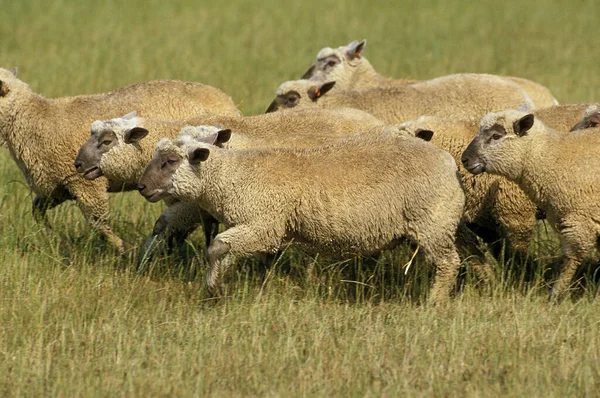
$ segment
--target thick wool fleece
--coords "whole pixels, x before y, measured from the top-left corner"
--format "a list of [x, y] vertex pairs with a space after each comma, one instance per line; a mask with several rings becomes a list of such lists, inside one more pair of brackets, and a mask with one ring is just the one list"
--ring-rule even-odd
[[486, 232], [480, 237], [489, 242], [495, 242], [502, 238], [506, 238], [510, 247], [521, 254], [526, 254], [531, 239], [533, 235], [536, 218], [536, 207], [516, 184], [498, 176], [488, 175], [473, 175], [461, 166], [461, 157], [464, 150], [478, 132], [478, 123], [425, 116], [417, 120], [404, 123], [399, 128], [413, 135], [422, 130], [429, 130], [434, 133], [431, 142], [452, 155], [459, 168], [465, 194], [464, 221], [471, 224], [475, 224], [477, 230]]
[[0, 134], [11, 155], [23, 173], [29, 185], [37, 196], [34, 202], [34, 216], [39, 220], [44, 219], [45, 209], [53, 207], [68, 199], [75, 199], [88, 221], [92, 223], [117, 247], [123, 247], [123, 242], [110, 228], [107, 222], [108, 210], [107, 181], [103, 178], [88, 182], [75, 171], [73, 164], [78, 148], [88, 137], [92, 121], [101, 118], [108, 119], [136, 110], [139, 115], [164, 119], [182, 119], [211, 112], [219, 112], [235, 116], [238, 112], [230, 98], [217, 89], [202, 84], [177, 81], [155, 81], [128, 86], [108, 93], [53, 99], [47, 99], [33, 92], [27, 84], [18, 79], [8, 70], [0, 69], [0, 82], [9, 92], [0, 98]]
[[[531, 128], [522, 136], [515, 134], [514, 123], [527, 114], [517, 111], [507, 111], [486, 115], [482, 120], [479, 134], [465, 151], [465, 155], [484, 163], [486, 172], [504, 176], [518, 184], [535, 204], [545, 211], [550, 224], [556, 229], [560, 236], [564, 258], [561, 273], [553, 289], [553, 297], [557, 298], [566, 291], [575, 272], [583, 260], [598, 243], [600, 232], [600, 188], [595, 170], [600, 170], [600, 128], [589, 129], [567, 133], [560, 133], [547, 127], [540, 120], [536, 120]], [[480, 139], [484, 134], [500, 125], [506, 132], [506, 136], [495, 145], [484, 145]]]
[[[210, 150], [209, 159], [195, 167], [184, 161], [172, 177], [173, 185], [172, 194], [179, 199], [196, 203], [226, 225], [227, 230], [218, 235], [209, 249], [210, 270], [208, 281], [209, 287], [216, 287], [223, 267], [237, 257], [243, 257], [259, 252], [273, 252], [290, 239], [310, 251], [349, 254], [375, 252], [394, 245], [403, 237], [418, 244], [427, 259], [434, 262], [438, 271], [432, 294], [433, 301], [442, 301], [447, 298], [455, 281], [459, 260], [454, 243], [456, 230], [462, 215], [464, 197], [454, 160], [449, 154], [432, 145], [414, 137], [361, 137], [348, 138], [327, 146], [311, 149], [258, 149], [239, 151], [227, 150], [204, 144], [196, 144]], [[162, 141], [157, 148], [158, 153], [173, 151], [187, 157], [187, 145], [179, 146], [175, 142]], [[220, 261], [213, 255], [225, 244], [227, 256]]]
[[493, 110], [514, 109], [526, 103], [533, 109], [533, 105], [524, 91], [517, 85], [497, 76], [476, 74], [457, 74], [405, 86], [381, 87], [358, 90], [333, 90], [325, 93], [314, 101], [310, 99], [307, 93], [317, 83], [307, 80], [300, 80], [283, 83], [277, 91], [277, 97], [274, 102], [283, 103], [287, 93], [297, 92], [301, 97], [296, 108], [327, 108], [348, 107], [364, 110], [387, 123], [393, 124], [414, 120], [423, 115], [429, 115], [453, 119], [478, 120], [485, 114]]
[[[382, 86], [390, 86], [411, 84], [420, 82], [416, 80], [398, 79], [386, 78], [378, 73], [371, 64], [368, 59], [361, 55], [357, 57], [350, 57], [346, 55], [348, 50], [347, 46], [343, 46], [336, 49], [328, 48], [324, 48], [317, 54], [317, 62], [312, 66], [316, 67], [320, 60], [333, 56], [337, 57], [341, 62], [326, 71], [316, 69], [310, 80], [319, 81], [336, 81], [336, 89], [349, 90], [375, 87]], [[503, 77], [518, 85], [528, 93], [536, 108], [542, 108], [557, 105], [558, 103], [548, 88], [536, 82], [527, 79], [515, 77]]]
[[584, 121], [581, 119], [586, 117], [586, 112], [595, 106], [600, 107], [600, 104], [596, 103], [583, 103], [579, 104], [564, 104], [538, 110], [534, 112], [535, 116], [543, 121], [544, 124], [548, 127], [561, 132], [571, 131], [578, 123]]

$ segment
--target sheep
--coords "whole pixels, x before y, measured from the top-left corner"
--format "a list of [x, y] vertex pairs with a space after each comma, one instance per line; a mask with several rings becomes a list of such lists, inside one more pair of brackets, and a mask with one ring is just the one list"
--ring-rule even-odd
[[582, 261], [598, 243], [600, 232], [600, 190], [595, 170], [600, 168], [600, 159], [597, 148], [600, 148], [600, 129], [588, 129], [564, 134], [547, 127], [531, 113], [510, 110], [488, 114], [482, 118], [478, 135], [472, 141], [464, 152], [461, 160], [465, 168], [473, 174], [488, 173], [502, 176], [516, 183], [538, 207], [545, 211], [548, 221], [559, 234], [563, 256], [562, 268], [550, 296], [552, 300], [557, 300], [568, 290], [571, 280]]
[[[475, 136], [478, 130], [478, 122], [454, 120], [422, 115], [419, 119], [401, 124], [397, 127], [408, 134], [418, 136], [425, 134], [430, 137], [433, 144], [449, 152], [455, 159], [460, 171], [466, 198], [464, 220], [476, 233], [488, 243], [497, 241], [502, 238], [507, 239], [507, 247], [514, 250], [516, 254], [523, 256], [527, 255], [528, 245], [533, 235], [536, 219], [541, 217], [539, 210], [516, 184], [498, 176], [486, 175], [476, 177], [460, 167], [462, 153]], [[572, 121], [576, 124], [570, 129], [565, 127], [564, 131], [572, 131], [576, 129], [581, 129], [592, 124], [589, 119], [594, 115], [595, 108], [591, 107], [580, 121]], [[540, 113], [545, 118], [553, 115], [546, 111], [551, 108], [542, 109], [532, 112], [537, 118]]]
[[[337, 81], [337, 89], [347, 90], [383, 86], [391, 86], [411, 84], [420, 82], [416, 80], [398, 79], [387, 78], [379, 74], [362, 54], [362, 52], [366, 46], [366, 39], [360, 42], [354, 41], [346, 46], [335, 49], [327, 47], [319, 51], [315, 62], [301, 78], [316, 81]], [[517, 84], [528, 93], [536, 107], [540, 108], [553, 106], [559, 104], [547, 88], [533, 81], [515, 77], [503, 77]]]
[[420, 246], [420, 251], [437, 266], [437, 276], [431, 294], [433, 302], [441, 302], [447, 299], [454, 284], [460, 262], [454, 243], [456, 231], [461, 218], [464, 200], [455, 162], [450, 155], [429, 143], [412, 137], [375, 136], [359, 136], [339, 140], [329, 145], [308, 149], [264, 149], [230, 150], [192, 140], [161, 140], [139, 183], [140, 193], [151, 203], [170, 196], [201, 206], [226, 226], [226, 230], [218, 235], [208, 249], [209, 272], [206, 283], [209, 291], [215, 293], [221, 289], [221, 277], [235, 259], [259, 253], [275, 252], [285, 243], [293, 241], [309, 251], [345, 255], [375, 252], [395, 246], [403, 237]]
[[277, 95], [266, 112], [273, 112], [281, 108], [295, 109], [320, 107], [325, 108], [350, 107], [364, 110], [387, 123], [394, 124], [416, 119], [422, 115], [429, 115], [456, 119], [477, 120], [490, 111], [517, 107], [525, 103], [533, 110], [533, 105], [525, 92], [515, 84], [496, 76], [476, 74], [458, 74], [404, 86], [367, 88], [362, 90], [330, 91], [336, 83], [328, 82], [320, 84], [306, 80], [289, 81], [282, 84], [277, 91]]
[[73, 161], [81, 144], [86, 138], [91, 122], [99, 118], [108, 118], [123, 114], [133, 108], [137, 109], [142, 115], [168, 119], [180, 119], [210, 112], [227, 114], [233, 116], [238, 115], [238, 111], [230, 98], [219, 90], [202, 84], [177, 81], [155, 81], [128, 86], [103, 94], [47, 99], [33, 92], [30, 87], [8, 70], [0, 69], [0, 134], [13, 159], [22, 171], [28, 184], [36, 195], [31, 209], [35, 220], [49, 226], [45, 212], [67, 200], [76, 200], [86, 219], [97, 228], [109, 243], [122, 250], [125, 244], [108, 225], [108, 191], [120, 190], [121, 186], [110, 186], [105, 179], [89, 181], [78, 175], [73, 167]]
[[[219, 124], [235, 131], [226, 146], [239, 149], [262, 146], [276, 147], [281, 146], [313, 146], [325, 143], [333, 137], [347, 135], [374, 128], [373, 134], [381, 133], [384, 123], [368, 113], [354, 109], [319, 110], [303, 110], [245, 117], [236, 117], [216, 115], [205, 116], [183, 121], [160, 121], [136, 117], [135, 112], [120, 118], [104, 121], [96, 121], [92, 124], [90, 137], [81, 147], [75, 160], [76, 170], [86, 178], [92, 180], [104, 175], [112, 185], [118, 186], [125, 190], [134, 190], [146, 164], [150, 161], [156, 145], [161, 138], [167, 137], [175, 138], [181, 129], [183, 134], [207, 134], [202, 131], [215, 132], [216, 128], [191, 127], [183, 129], [187, 125]], [[140, 255], [140, 261], [148, 259], [156, 241], [167, 237], [170, 247], [175, 246], [184, 240], [201, 222], [204, 226], [205, 238], [208, 246], [214, 224], [205, 212], [200, 211], [194, 206], [172, 202], [157, 222]]]
[[537, 110], [534, 117], [541, 119], [546, 126], [558, 131], [568, 131], [579, 130], [587, 128], [596, 127], [600, 122], [600, 114], [598, 110], [599, 104], [564, 104]]

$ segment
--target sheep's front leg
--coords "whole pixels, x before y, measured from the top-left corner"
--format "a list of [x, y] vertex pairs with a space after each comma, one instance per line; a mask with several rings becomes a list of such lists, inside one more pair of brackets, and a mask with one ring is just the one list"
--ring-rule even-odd
[[51, 209], [57, 206], [64, 201], [50, 197], [44, 197], [37, 195], [36, 196], [33, 201], [32, 206], [32, 214], [36, 223], [43, 223], [47, 228], [52, 229], [52, 228], [46, 217], [46, 212]]
[[[192, 232], [197, 228], [198, 224], [202, 223], [206, 232], [207, 225], [212, 231], [215, 221], [210, 215], [194, 205], [181, 202], [173, 202], [168, 204], [168, 208], [164, 211], [155, 223], [152, 233], [146, 240], [140, 252], [138, 263], [138, 270], [143, 270], [145, 264], [150, 261], [155, 252], [162, 242], [166, 240], [168, 252], [179, 247]], [[210, 241], [210, 233], [206, 240]], [[209, 220], [214, 220], [212, 224]]]
[[107, 185], [105, 180], [102, 178], [93, 181], [77, 180], [72, 182], [68, 187], [70, 193], [76, 200], [78, 205], [87, 221], [101, 233], [108, 242], [122, 253], [125, 251], [126, 243], [108, 226], [109, 203], [109, 199], [107, 191]]
[[585, 220], [580, 222], [574, 221], [569, 221], [561, 223], [559, 227], [560, 237], [563, 254], [563, 262], [559, 276], [551, 291], [550, 298], [552, 301], [556, 301], [563, 297], [569, 288], [572, 280], [577, 270], [585, 257], [595, 245], [597, 237], [595, 231], [595, 227], [592, 222]]
[[211, 294], [221, 294], [223, 291], [223, 278], [229, 268], [238, 258], [245, 257], [258, 253], [271, 253], [276, 251], [280, 244], [285, 232], [284, 228], [265, 228], [264, 226], [246, 225], [241, 225], [229, 229], [218, 235], [208, 249], [208, 257], [209, 269], [207, 277], [207, 288]]

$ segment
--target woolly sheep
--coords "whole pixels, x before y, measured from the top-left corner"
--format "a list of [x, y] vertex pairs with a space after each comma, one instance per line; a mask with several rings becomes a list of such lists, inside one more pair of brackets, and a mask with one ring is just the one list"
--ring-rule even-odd
[[481, 121], [479, 133], [464, 151], [462, 162], [465, 168], [473, 174], [487, 173], [500, 175], [518, 184], [532, 201], [545, 212], [550, 224], [559, 232], [563, 254], [563, 264], [558, 279], [552, 288], [551, 299], [557, 299], [566, 292], [575, 273], [582, 261], [598, 243], [600, 232], [600, 190], [596, 170], [600, 169], [600, 133], [597, 128], [563, 134], [547, 127], [532, 114], [518, 111], [505, 111], [486, 115]]
[[226, 230], [218, 235], [208, 249], [209, 270], [207, 284], [210, 291], [220, 290], [222, 276], [235, 259], [258, 253], [274, 252], [287, 242], [294, 241], [310, 251], [347, 255], [374, 252], [393, 246], [403, 237], [420, 246], [420, 251], [437, 266], [437, 276], [431, 295], [433, 302], [445, 301], [454, 285], [460, 261], [454, 243], [456, 230], [461, 218], [464, 198], [455, 163], [450, 155], [430, 144], [411, 137], [367, 137], [359, 136], [342, 140], [330, 145], [309, 149], [267, 149], [229, 150], [191, 140], [161, 140], [139, 183], [140, 194], [153, 202], [169, 196], [195, 203], [204, 208], [225, 225]]
[[[327, 47], [319, 51], [316, 61], [302, 77], [302, 79], [310, 79], [314, 81], [336, 81], [336, 89], [348, 90], [382, 86], [405, 85], [419, 82], [415, 80], [397, 79], [387, 78], [379, 74], [362, 54], [362, 52], [366, 46], [366, 39], [360, 42], [354, 41], [346, 46], [342, 46], [335, 49]], [[547, 88], [530, 80], [514, 77], [503, 77], [517, 84], [528, 93], [536, 107], [540, 108], [556, 105], [559, 103]]]
[[276, 97], [267, 110], [267, 114], [282, 108], [325, 108], [348, 107], [364, 110], [387, 123], [392, 124], [414, 120], [423, 115], [430, 115], [455, 119], [478, 120], [486, 113], [494, 110], [516, 108], [525, 103], [533, 110], [533, 105], [524, 91], [515, 84], [496, 76], [476, 74], [457, 74], [410, 85], [402, 86], [369, 88], [360, 90], [348, 90], [330, 91], [336, 82], [317, 83], [307, 80], [285, 82], [278, 88]]
[[[332, 137], [347, 135], [374, 128], [374, 133], [380, 133], [384, 126], [382, 122], [366, 112], [354, 109], [323, 110], [319, 109], [277, 113], [247, 117], [235, 117], [215, 115], [201, 117], [184, 121], [159, 121], [136, 117], [134, 113], [115, 119], [104, 121], [95, 121], [92, 125], [90, 137], [81, 147], [75, 161], [77, 169], [86, 179], [94, 179], [104, 175], [112, 185], [121, 186], [125, 190], [134, 190], [145, 166], [151, 159], [158, 141], [164, 137], [175, 138], [183, 127], [189, 125], [218, 124], [235, 131], [226, 146], [237, 149], [253, 147], [278, 147], [289, 146], [302, 147], [319, 145], [330, 141]], [[181, 242], [196, 228], [199, 223], [203, 223], [207, 247], [214, 226], [207, 214], [194, 206], [172, 202], [157, 222], [140, 255], [141, 260], [148, 259], [156, 242], [166, 236], [170, 246], [176, 246]], [[182, 130], [182, 134], [191, 134], [196, 137], [207, 136], [220, 129], [213, 127], [189, 127]]]
[[596, 127], [600, 122], [600, 114], [598, 110], [599, 104], [564, 104], [537, 110], [534, 117], [541, 119], [546, 126], [558, 131], [568, 131], [579, 130], [587, 128]]
[[177, 81], [155, 81], [128, 86], [103, 94], [47, 99], [31, 90], [29, 86], [8, 70], [0, 69], [0, 134], [11, 155], [23, 173], [29, 185], [36, 194], [32, 208], [34, 218], [47, 224], [45, 212], [67, 200], [76, 200], [86, 219], [92, 224], [116, 247], [123, 248], [124, 242], [112, 231], [107, 222], [108, 208], [108, 191], [120, 190], [121, 186], [109, 186], [104, 178], [88, 182], [76, 173], [72, 165], [78, 148], [88, 135], [90, 123], [95, 119], [114, 117], [135, 108], [143, 115], [167, 119], [180, 119], [209, 112], [217, 112], [234, 116], [239, 113], [229, 97], [217, 89], [202, 84]]
[[[459, 167], [466, 197], [464, 219], [477, 234], [487, 242], [496, 242], [504, 237], [508, 242], [508, 247], [515, 250], [518, 255], [526, 255], [529, 243], [533, 235], [536, 219], [541, 216], [537, 208], [517, 185], [499, 176], [487, 175], [475, 176], [469, 173], [462, 167]], [[432, 138], [431, 142], [437, 146], [449, 152], [460, 166], [462, 154], [464, 150], [476, 135], [478, 130], [478, 122], [463, 121], [447, 119], [429, 116], [423, 116], [418, 119], [399, 125], [398, 128], [412, 135], [422, 135], [426, 133]], [[571, 130], [583, 128], [592, 124], [589, 119], [594, 114], [592, 106], [580, 121], [574, 121], [575, 125]], [[544, 117], [548, 117], [547, 109], [532, 112], [537, 118], [540, 113]]]

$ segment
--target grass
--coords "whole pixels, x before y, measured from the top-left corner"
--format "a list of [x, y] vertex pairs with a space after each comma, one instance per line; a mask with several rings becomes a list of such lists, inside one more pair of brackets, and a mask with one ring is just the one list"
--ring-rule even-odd
[[[535, 250], [533, 272], [507, 258], [498, 263], [495, 283], [484, 289], [469, 275], [462, 277], [461, 290], [449, 304], [436, 309], [423, 304], [431, 272], [419, 260], [405, 276], [401, 267], [412, 255], [408, 248], [384, 254], [379, 259], [334, 262], [289, 250], [273, 268], [266, 270], [251, 261], [239, 264], [230, 284], [229, 297], [216, 303], [202, 292], [205, 270], [193, 254], [202, 252], [200, 234], [191, 236], [187, 254], [156, 260], [149, 276], [135, 274], [135, 249], [119, 257], [89, 228], [72, 202], [50, 212], [53, 233], [35, 224], [30, 214], [31, 192], [5, 149], [0, 154], [0, 394], [4, 396], [168, 396], [229, 395], [462, 396], [596, 396], [600, 382], [599, 312], [593, 266], [581, 276], [585, 283], [572, 298], [555, 307], [545, 302], [558, 249], [540, 224], [539, 250]], [[320, 48], [368, 38], [365, 54], [383, 75], [424, 79], [456, 72], [483, 72], [529, 77], [547, 86], [562, 103], [597, 101], [596, 89], [600, 82], [592, 39], [600, 33], [592, 0], [559, 4], [549, 0], [526, 4], [513, 0], [470, 3], [461, 1], [399, 2], [336, 2], [329, 0], [280, 3], [163, 1], [87, 2], [22, 0], [1, 2], [0, 44], [3, 67], [19, 66], [21, 76], [34, 90], [50, 97], [105, 91], [134, 82], [162, 78], [200, 81], [223, 89], [247, 115], [264, 112], [280, 82], [301, 76]], [[130, 243], [142, 243], [162, 209], [133, 193], [113, 195], [111, 226]]]

